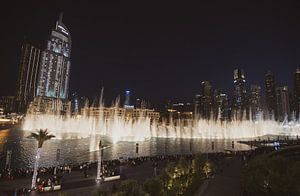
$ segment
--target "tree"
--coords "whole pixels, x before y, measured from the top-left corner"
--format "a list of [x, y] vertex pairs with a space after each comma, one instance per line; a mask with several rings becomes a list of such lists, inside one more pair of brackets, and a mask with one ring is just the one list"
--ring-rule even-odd
[[49, 134], [48, 130], [46, 129], [40, 129], [35, 133], [33, 132], [27, 137], [35, 139], [38, 143], [38, 146], [36, 158], [34, 167], [34, 171], [32, 179], [32, 183], [31, 187], [32, 189], [36, 189], [36, 180], [38, 172], [39, 161], [42, 149], [42, 147], [45, 141], [50, 140], [50, 139], [56, 137], [53, 135]]
[[271, 157], [265, 156], [259, 156], [249, 162], [249, 164], [243, 169], [241, 177], [244, 190], [253, 195], [272, 195], [276, 196], [283, 195], [299, 195], [299, 189], [300, 171], [299, 173], [300, 166], [300, 162], [280, 156], [275, 156]]
[[119, 195], [130, 196], [137, 196], [144, 195], [142, 190], [137, 181], [135, 180], [126, 180], [122, 182], [120, 187], [120, 191]]
[[107, 191], [98, 189], [98, 190], [93, 191], [92, 194], [94, 196], [108, 196], [109, 195]]
[[154, 196], [161, 195], [162, 189], [162, 182], [157, 178], [153, 178], [146, 180], [143, 186], [144, 191], [148, 193], [149, 193], [150, 196]]

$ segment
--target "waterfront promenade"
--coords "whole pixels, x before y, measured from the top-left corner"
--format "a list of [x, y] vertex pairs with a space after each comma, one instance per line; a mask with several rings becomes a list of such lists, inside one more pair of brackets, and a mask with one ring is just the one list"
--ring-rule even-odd
[[[56, 195], [60, 194], [73, 195], [91, 195], [92, 192], [96, 190], [103, 190], [108, 192], [112, 192], [112, 190], [120, 185], [122, 180], [127, 179], [131, 179], [135, 180], [141, 185], [145, 180], [154, 176], [153, 162], [158, 162], [157, 172], [159, 175], [169, 162], [177, 161], [181, 158], [190, 159], [195, 156], [190, 154], [188, 155], [170, 155], [164, 156], [142, 157], [132, 158], [120, 167], [120, 172], [123, 179], [109, 182], [96, 183], [96, 163], [91, 163], [91, 166], [86, 173], [82, 169], [78, 170], [75, 169], [70, 172], [64, 172], [61, 182], [61, 190], [42, 193], [31, 193], [26, 195], [40, 194], [43, 195]], [[200, 184], [198, 189], [195, 195], [215, 196], [220, 195], [241, 195], [242, 190], [241, 189], [240, 176], [243, 164], [245, 164], [256, 155], [268, 153], [274, 151], [274, 148], [269, 147], [265, 148], [262, 147], [255, 150], [246, 152], [216, 153], [211, 153], [207, 154], [207, 158], [211, 160], [215, 164], [216, 168], [214, 175]], [[29, 189], [31, 184], [31, 173], [26, 177], [21, 177], [10, 180], [6, 179], [2, 179], [0, 182], [0, 195], [15, 195], [16, 192], [20, 196], [23, 188]]]
[[[66, 173], [63, 176], [61, 186], [62, 190], [58, 191], [54, 191], [40, 194], [45, 195], [55, 195], [59, 193], [65, 193], [69, 195], [81, 195], [85, 192], [89, 196], [94, 190], [98, 189], [111, 191], [112, 187], [120, 185], [121, 180], [118, 180], [110, 182], [103, 182], [100, 184], [96, 184], [96, 168], [90, 168], [87, 173], [89, 177], [85, 177], [83, 171], [72, 171], [70, 174]], [[154, 177], [154, 169], [152, 165], [154, 163], [151, 161], [144, 161], [137, 165], [131, 165], [121, 166], [122, 168], [121, 174], [123, 179], [133, 179], [139, 182], [144, 182], [148, 178]], [[6, 195], [8, 196], [16, 194], [15, 193], [17, 189], [20, 195], [23, 187], [29, 189], [31, 184], [31, 175], [26, 178], [11, 180], [4, 180], [0, 181], [0, 195]], [[169, 160], [165, 159], [165, 160], [158, 161], [158, 173], [165, 167]]]

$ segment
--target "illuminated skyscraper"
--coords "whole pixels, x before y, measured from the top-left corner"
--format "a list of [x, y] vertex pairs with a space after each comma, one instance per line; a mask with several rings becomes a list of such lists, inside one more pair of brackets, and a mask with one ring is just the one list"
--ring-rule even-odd
[[194, 98], [194, 118], [198, 119], [200, 116], [200, 106], [201, 96], [200, 94], [196, 94]]
[[229, 100], [228, 95], [224, 93], [223, 94], [221, 90], [215, 90], [214, 95], [214, 102], [213, 106], [214, 114], [214, 119], [216, 120], [220, 120], [225, 121], [230, 119], [230, 115]]
[[294, 99], [293, 102], [293, 111], [295, 111], [297, 119], [298, 118], [299, 118], [300, 102], [300, 70], [299, 68], [297, 69], [296, 70], [294, 74], [294, 89], [293, 96], [294, 94], [293, 99]]
[[135, 108], [142, 108], [142, 100], [139, 98], [136, 99]]
[[249, 102], [251, 110], [252, 119], [257, 120], [259, 120], [261, 112], [261, 87], [257, 85], [251, 85], [250, 90], [250, 95]]
[[71, 44], [71, 38], [69, 30], [65, 26], [62, 21], [62, 15], [61, 13], [59, 19], [56, 23], [56, 27], [52, 31], [50, 36], [47, 42], [46, 48], [42, 55], [37, 92], [37, 95], [43, 97], [66, 99], [68, 98], [69, 79], [70, 71], [70, 66]]
[[290, 115], [290, 109], [289, 98], [288, 87], [286, 86], [282, 86], [284, 87], [277, 87], [276, 90], [276, 101], [278, 116], [278, 120], [281, 121], [288, 120], [288, 119]]
[[265, 75], [265, 79], [266, 97], [266, 104], [269, 114], [274, 114], [276, 119], [277, 119], [277, 114], [276, 97], [276, 93], [275, 88], [276, 90], [276, 85], [274, 76], [271, 72], [267, 72]]
[[128, 90], [125, 91], [125, 96], [124, 107], [126, 108], [130, 107], [130, 91]]
[[241, 119], [243, 118], [243, 114], [246, 109], [247, 105], [247, 99], [246, 82], [244, 72], [242, 69], [235, 69], [234, 72], [234, 82], [233, 101], [233, 108], [235, 112], [235, 116], [239, 119]]
[[79, 101], [77, 93], [75, 92], [76, 93], [72, 93], [71, 98], [71, 110], [72, 114], [73, 114], [77, 115], [79, 112]]
[[200, 114], [202, 118], [206, 118], [207, 119], [211, 117], [212, 107], [212, 97], [213, 95], [212, 86], [209, 81], [204, 81], [201, 83], [200, 94]]
[[38, 48], [32, 44], [27, 41], [26, 39], [22, 46], [21, 50], [21, 54], [19, 70], [19, 75], [17, 84], [16, 101], [17, 111], [21, 112], [25, 112], [29, 104], [33, 100], [36, 95], [38, 75], [38, 73], [42, 51]]

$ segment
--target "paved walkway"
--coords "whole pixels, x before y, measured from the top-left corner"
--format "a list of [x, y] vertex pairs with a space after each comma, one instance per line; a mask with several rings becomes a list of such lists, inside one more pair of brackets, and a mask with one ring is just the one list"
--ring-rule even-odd
[[241, 188], [240, 175], [242, 167], [242, 163], [239, 157], [234, 157], [236, 158], [231, 158], [225, 159], [224, 164], [224, 169], [209, 180], [205, 181], [198, 190], [196, 194], [194, 195], [199, 196], [239, 196], [241, 191]]

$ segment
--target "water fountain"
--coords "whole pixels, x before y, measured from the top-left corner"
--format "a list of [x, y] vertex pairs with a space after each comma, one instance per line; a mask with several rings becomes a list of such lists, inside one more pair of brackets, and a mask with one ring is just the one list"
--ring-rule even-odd
[[[84, 114], [80, 116], [49, 114], [38, 115], [32, 114], [28, 114], [25, 119], [23, 126], [23, 130], [28, 131], [33, 131], [37, 129], [47, 129], [58, 138], [63, 139], [63, 138], [78, 137], [80, 138], [91, 137], [90, 147], [90, 151], [97, 150], [98, 148], [98, 143], [96, 135], [106, 136], [111, 139], [113, 143], [120, 141], [141, 141], [149, 139], [153, 137], [174, 138], [190, 138], [213, 139], [246, 139], [254, 138], [266, 135], [280, 135], [293, 136], [300, 135], [300, 123], [296, 121], [281, 123], [271, 120], [242, 120], [224, 121], [208, 120], [204, 119], [190, 120], [184, 123], [183, 120], [178, 120], [167, 123], [164, 121], [151, 121], [151, 118], [146, 117], [135, 119], [129, 119], [124, 115], [120, 115], [116, 112], [107, 117], [101, 113], [97, 116], [89, 116]], [[111, 106], [117, 111], [118, 106]]]

